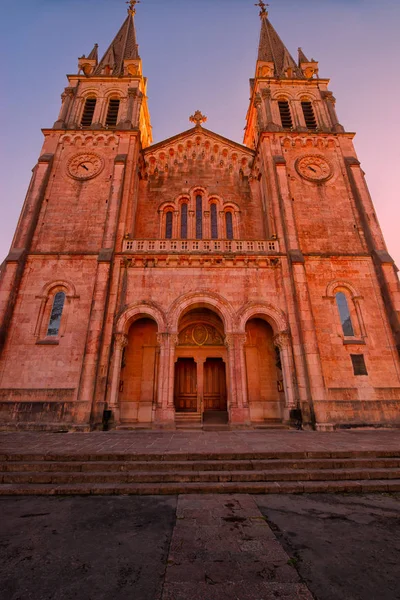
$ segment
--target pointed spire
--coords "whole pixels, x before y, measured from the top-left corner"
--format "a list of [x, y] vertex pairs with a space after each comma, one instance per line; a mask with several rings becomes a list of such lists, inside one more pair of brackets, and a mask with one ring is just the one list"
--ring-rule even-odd
[[298, 49], [299, 61], [299, 65], [300, 67], [301, 63], [308, 63], [310, 62], [304, 53], [301, 47], [299, 48]]
[[265, 6], [260, 13], [261, 19], [261, 30], [258, 57], [258, 61], [273, 63], [276, 77], [285, 77], [288, 69], [291, 73], [290, 77], [304, 79], [303, 72], [299, 68], [270, 22], [268, 16]]
[[128, 15], [116, 36], [100, 62], [95, 72], [96, 75], [102, 74], [104, 69], [109, 67], [111, 76], [120, 76], [124, 74], [124, 60], [140, 60], [136, 38], [136, 34], [134, 21], [135, 7], [139, 0], [132, 0], [129, 4]]
[[98, 46], [97, 42], [94, 46], [94, 47], [90, 53], [87, 58], [90, 60], [95, 60], [97, 66], [98, 60]]

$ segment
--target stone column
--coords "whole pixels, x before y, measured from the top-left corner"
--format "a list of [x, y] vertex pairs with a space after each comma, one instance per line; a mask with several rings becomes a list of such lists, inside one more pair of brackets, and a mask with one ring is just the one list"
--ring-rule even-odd
[[230, 418], [231, 423], [246, 424], [250, 422], [249, 408], [247, 394], [247, 382], [246, 363], [244, 349], [246, 341], [246, 334], [227, 334], [225, 338], [225, 344], [228, 350], [228, 356], [230, 379]]
[[268, 88], [264, 88], [261, 93], [262, 93], [262, 97], [264, 101], [264, 107], [266, 115], [266, 129], [269, 131], [276, 131], [281, 128], [274, 122], [273, 118], [271, 100], [271, 90]]
[[254, 105], [256, 109], [257, 113], [258, 123], [258, 130], [262, 132], [265, 128], [265, 121], [263, 111], [262, 101], [261, 96], [260, 94], [256, 94], [254, 101]]
[[190, 240], [196, 239], [195, 215], [195, 210], [189, 210], [188, 213], [188, 239], [192, 239]]
[[204, 409], [204, 368], [205, 358], [195, 358], [196, 365], [197, 369], [196, 378], [197, 376], [197, 412], [203, 415]]
[[58, 129], [65, 128], [67, 123], [68, 115], [71, 103], [72, 100], [75, 94], [75, 88], [67, 87], [61, 96], [62, 104], [58, 120], [54, 123], [53, 128]]
[[207, 240], [212, 238], [211, 237], [211, 230], [210, 215], [210, 211], [204, 211], [203, 216], [203, 239]]
[[158, 391], [156, 417], [158, 424], [166, 426], [173, 426], [175, 419], [174, 394], [175, 349], [178, 339], [176, 334], [161, 333], [156, 336], [160, 347], [159, 369], [158, 380]]
[[[294, 370], [294, 366], [291, 348], [291, 342], [289, 332], [281, 332], [274, 337], [274, 344], [279, 348], [282, 366], [283, 377], [285, 396], [285, 407], [289, 413], [290, 409], [296, 408], [297, 404], [295, 396], [294, 381], [295, 381]], [[288, 421], [289, 414], [285, 415], [285, 416]]]
[[118, 423], [120, 418], [119, 397], [119, 388], [121, 368], [122, 356], [124, 348], [128, 345], [128, 336], [122, 333], [115, 334], [114, 347], [114, 355], [112, 361], [111, 381], [108, 404], [108, 409], [112, 410], [114, 423]]
[[126, 129], [131, 129], [133, 126], [133, 120], [132, 122], [133, 116], [134, 102], [138, 92], [137, 88], [129, 88], [128, 91], [128, 95], [127, 110], [126, 117], [123, 124], [123, 128]]
[[337, 132], [345, 132], [344, 128], [339, 122], [337, 115], [335, 106], [336, 104], [336, 98], [334, 97], [332, 92], [322, 92], [322, 97], [325, 101], [325, 105], [326, 105], [331, 122], [332, 127], [332, 131]]

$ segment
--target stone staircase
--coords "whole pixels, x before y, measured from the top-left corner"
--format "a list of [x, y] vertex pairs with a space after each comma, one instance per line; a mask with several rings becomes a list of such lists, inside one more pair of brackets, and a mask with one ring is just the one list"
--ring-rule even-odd
[[295, 452], [192, 454], [185, 453], [163, 454], [45, 454], [16, 454], [0, 456], [0, 495], [81, 495], [142, 494], [235, 493], [257, 494], [274, 493], [346, 492], [400, 492], [400, 452], [390, 451], [357, 451], [347, 452], [337, 451], [333, 452]]

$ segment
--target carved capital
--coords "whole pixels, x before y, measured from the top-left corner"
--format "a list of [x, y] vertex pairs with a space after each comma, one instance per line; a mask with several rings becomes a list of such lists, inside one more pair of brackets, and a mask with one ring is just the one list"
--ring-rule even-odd
[[138, 89], [136, 88], [129, 88], [128, 91], [128, 97], [131, 98], [135, 98], [138, 94]]
[[171, 347], [176, 348], [174, 347], [178, 344], [179, 338], [178, 334], [171, 334], [169, 335], [170, 345]]
[[118, 333], [116, 334], [115, 335], [115, 343], [117, 347], [121, 349], [125, 348], [128, 344], [128, 336], [122, 333]]
[[261, 96], [260, 94], [256, 94], [254, 100], [254, 105], [257, 109], [258, 108], [261, 106], [262, 102]]
[[282, 350], [290, 346], [291, 339], [290, 338], [290, 333], [287, 331], [286, 331], [278, 333], [275, 337], [274, 335], [274, 344], [281, 350]]
[[261, 92], [263, 100], [264, 99], [270, 99], [271, 97], [271, 90], [268, 88], [264, 88]]

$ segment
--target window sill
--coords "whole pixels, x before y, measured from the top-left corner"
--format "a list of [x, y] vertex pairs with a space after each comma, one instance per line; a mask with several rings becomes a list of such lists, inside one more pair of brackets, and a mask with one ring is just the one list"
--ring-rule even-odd
[[365, 340], [361, 339], [351, 338], [347, 338], [343, 340], [343, 344], [346, 345], [366, 345], [366, 344]]
[[44, 339], [36, 342], [36, 345], [59, 345], [59, 340], [57, 339]]

